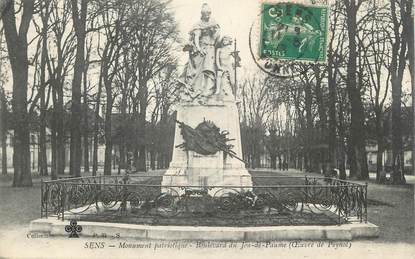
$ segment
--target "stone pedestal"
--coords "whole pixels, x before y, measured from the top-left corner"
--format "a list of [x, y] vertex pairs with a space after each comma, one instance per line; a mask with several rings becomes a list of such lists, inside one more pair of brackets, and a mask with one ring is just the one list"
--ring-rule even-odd
[[[182, 144], [184, 140], [178, 124], [176, 123], [173, 155], [169, 168], [162, 178], [162, 185], [171, 186], [191, 186], [197, 188], [201, 188], [205, 186], [240, 186], [246, 188], [236, 188], [239, 189], [251, 189], [252, 185], [251, 175], [247, 171], [243, 162], [220, 151], [212, 155], [202, 155], [192, 151], [186, 151], [175, 146]], [[177, 107], [177, 120], [186, 124], [194, 128], [205, 120], [211, 121], [221, 130], [227, 130], [229, 133], [228, 138], [233, 140], [228, 143], [234, 145], [233, 150], [238, 157], [242, 158], [242, 152], [238, 112], [235, 101], [212, 101], [202, 105], [189, 103], [182, 104]], [[217, 191], [211, 189], [210, 193]], [[177, 187], [176, 191], [181, 192]]]

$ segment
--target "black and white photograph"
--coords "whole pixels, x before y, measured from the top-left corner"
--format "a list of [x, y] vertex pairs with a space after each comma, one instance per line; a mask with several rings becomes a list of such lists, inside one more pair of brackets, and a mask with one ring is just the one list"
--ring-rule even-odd
[[414, 0], [0, 0], [0, 258], [181, 258], [400, 258], [415, 258], [415, 137]]

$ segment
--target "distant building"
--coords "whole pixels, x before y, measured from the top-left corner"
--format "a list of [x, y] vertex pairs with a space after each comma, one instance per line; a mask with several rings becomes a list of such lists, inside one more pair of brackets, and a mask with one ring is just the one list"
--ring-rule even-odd
[[[377, 160], [378, 146], [375, 142], [371, 142], [366, 145], [367, 158], [369, 171], [376, 171], [377, 167]], [[383, 152], [382, 157], [382, 163], [385, 171], [390, 171], [392, 166], [392, 150], [388, 149]], [[404, 165], [405, 171], [410, 171], [412, 168], [412, 151], [410, 150], [404, 150]]]
[[[39, 132], [30, 132], [30, 153], [31, 169], [34, 171], [38, 171], [39, 149]], [[14, 153], [13, 144], [13, 130], [9, 130], [7, 133], [6, 147], [7, 157], [7, 165], [9, 168], [13, 167], [13, 151]], [[46, 146], [47, 158], [47, 162], [48, 166], [51, 166], [52, 151], [50, 139], [51, 132], [49, 128], [46, 128], [46, 136], [47, 142]], [[98, 144], [98, 165], [100, 166], [104, 164], [105, 150], [105, 144]], [[66, 143], [65, 148], [65, 157], [66, 165], [69, 169], [69, 154], [70, 147], [69, 143]], [[92, 166], [93, 146], [92, 138], [90, 139], [89, 152], [90, 161], [90, 165]], [[0, 147], [0, 157], [2, 152]], [[0, 160], [0, 166], [2, 162], [0, 158]], [[83, 162], [80, 164], [83, 165]]]
[[[412, 149], [413, 141], [412, 137], [413, 117], [412, 106], [407, 107], [402, 107], [402, 114], [401, 127], [404, 158], [404, 170], [408, 172], [412, 170], [413, 167], [412, 162]], [[385, 110], [383, 119], [384, 133], [383, 131], [385, 146], [386, 146], [385, 150], [382, 155], [382, 162], [383, 166], [386, 171], [390, 171], [392, 166], [391, 133], [392, 122], [391, 121], [391, 112], [390, 108]], [[373, 125], [374, 125], [374, 121], [369, 119], [368, 124], [368, 139], [366, 144], [366, 148], [368, 164], [370, 171], [376, 171], [376, 165], [378, 149], [376, 138], [373, 134], [376, 130]]]

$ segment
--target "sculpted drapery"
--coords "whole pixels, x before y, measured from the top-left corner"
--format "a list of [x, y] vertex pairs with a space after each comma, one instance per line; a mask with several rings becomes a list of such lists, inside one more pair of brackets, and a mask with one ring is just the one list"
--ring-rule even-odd
[[[215, 94], [225, 93], [229, 95], [229, 91], [220, 91], [221, 88], [230, 89], [230, 84], [229, 73], [224, 73], [223, 69], [230, 67], [226, 64], [220, 64], [220, 56], [230, 55], [230, 53], [220, 52], [220, 49], [226, 47], [232, 43], [228, 36], [220, 39], [220, 26], [210, 16], [211, 12], [207, 4], [202, 5], [201, 20], [194, 26], [190, 32], [189, 44], [185, 45], [184, 51], [188, 51], [189, 59], [181, 76], [180, 81], [184, 86], [187, 95], [192, 99], [202, 99]], [[220, 87], [225, 84], [229, 84], [229, 87]], [[223, 38], [226, 38], [226, 44], [223, 44]], [[223, 61], [227, 59], [222, 58]]]

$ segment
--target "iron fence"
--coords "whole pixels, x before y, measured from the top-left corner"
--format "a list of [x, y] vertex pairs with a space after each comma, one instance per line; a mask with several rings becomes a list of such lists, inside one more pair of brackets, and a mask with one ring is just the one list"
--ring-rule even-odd
[[71, 219], [153, 224], [201, 225], [205, 224], [240, 225], [291, 225], [324, 224], [341, 224], [353, 221], [367, 222], [367, 185], [336, 179], [320, 177], [264, 176], [253, 176], [253, 186], [190, 186], [160, 185], [161, 177], [128, 175], [126, 176], [103, 176], [72, 178], [49, 181], [43, 181], [41, 185], [41, 217], [45, 218], [53, 216], [62, 219]]

